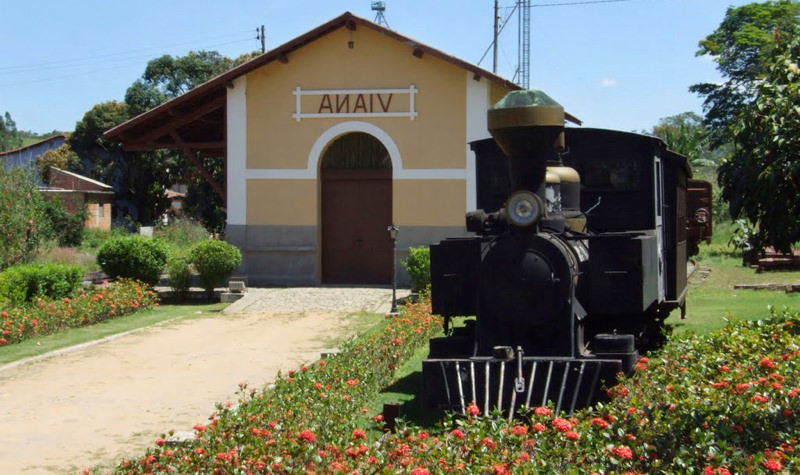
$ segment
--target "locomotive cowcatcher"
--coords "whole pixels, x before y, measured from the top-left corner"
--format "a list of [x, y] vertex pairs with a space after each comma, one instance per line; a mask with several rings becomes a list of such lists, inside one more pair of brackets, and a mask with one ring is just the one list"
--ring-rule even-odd
[[[432, 312], [444, 317], [445, 337], [431, 339], [428, 359], [423, 361], [423, 404], [427, 407], [462, 412], [473, 402], [487, 414], [493, 409], [507, 411], [510, 418], [519, 406], [534, 407], [552, 402], [557, 410], [571, 412], [594, 401], [604, 381], [612, 382], [618, 372], [629, 372], [635, 365], [640, 352], [663, 343], [664, 320], [675, 308], [685, 315], [687, 249], [697, 244], [687, 242], [687, 181], [692, 173], [685, 157], [668, 150], [659, 138], [631, 133], [587, 128], [564, 128], [564, 109], [542, 91], [512, 91], [488, 111], [488, 128], [493, 138], [474, 142], [478, 191], [478, 210], [466, 214], [466, 228], [474, 236], [449, 238], [430, 246]], [[691, 210], [695, 222], [708, 223], [708, 233], [699, 233], [695, 239], [707, 238], [710, 228], [710, 206]], [[469, 317], [458, 325], [451, 325], [452, 317]], [[695, 203], [710, 203], [710, 196], [691, 200]], [[710, 193], [710, 187], [695, 187], [698, 193]]]

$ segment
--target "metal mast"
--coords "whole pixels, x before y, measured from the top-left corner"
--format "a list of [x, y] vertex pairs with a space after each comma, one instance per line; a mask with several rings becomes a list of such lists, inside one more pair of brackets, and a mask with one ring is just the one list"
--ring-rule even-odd
[[520, 81], [520, 85], [525, 89], [530, 88], [530, 14], [531, 4], [530, 0], [518, 0], [517, 5], [519, 12], [519, 39], [518, 62], [518, 69]]
[[375, 17], [374, 22], [387, 28], [389, 28], [388, 23], [384, 15], [384, 13], [386, 6], [384, 1], [375, 1], [371, 3], [371, 10], [377, 12]]

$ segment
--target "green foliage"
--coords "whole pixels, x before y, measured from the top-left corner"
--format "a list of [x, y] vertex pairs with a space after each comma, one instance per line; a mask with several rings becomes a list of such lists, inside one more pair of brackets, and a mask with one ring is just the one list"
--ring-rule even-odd
[[214, 288], [223, 284], [228, 277], [236, 270], [241, 263], [241, 253], [238, 248], [224, 241], [210, 240], [195, 244], [191, 249], [189, 255], [190, 261], [199, 275], [200, 281], [209, 298], [213, 298]]
[[15, 149], [21, 147], [23, 143], [18, 131], [17, 130], [15, 121], [11, 117], [10, 113], [6, 111], [3, 117], [0, 117], [0, 151], [5, 151]]
[[[145, 285], [135, 281], [122, 280], [103, 287], [94, 287], [78, 289], [68, 297], [61, 298], [35, 297], [32, 302], [18, 307], [5, 309], [0, 315], [0, 325], [7, 330], [0, 334], [0, 348], [38, 336], [52, 334], [67, 328], [77, 328], [154, 307], [158, 296]], [[14, 329], [13, 333], [7, 329]]]
[[416, 292], [423, 291], [430, 282], [431, 277], [430, 270], [430, 251], [428, 246], [421, 247], [411, 247], [409, 250], [409, 257], [401, 263], [410, 276], [412, 284], [412, 290]]
[[174, 257], [182, 257], [188, 254], [188, 249], [196, 243], [207, 240], [211, 237], [202, 224], [195, 220], [187, 218], [178, 218], [170, 221], [168, 224], [156, 226], [153, 231], [153, 236], [163, 240], [170, 246], [171, 254]]
[[0, 273], [0, 299], [5, 299], [6, 305], [18, 306], [30, 301], [35, 297], [58, 299], [69, 296], [81, 286], [84, 273], [82, 267], [75, 265], [41, 264], [32, 264], [13, 266]]
[[138, 236], [130, 236], [107, 240], [99, 249], [97, 255], [97, 261], [104, 272], [113, 278], [129, 278], [141, 281], [151, 285], [157, 284], [168, 259], [168, 247], [162, 240]]
[[102, 246], [108, 240], [116, 238], [130, 236], [130, 232], [125, 227], [117, 227], [116, 226], [108, 230], [93, 228], [85, 228], [84, 230], [80, 247], [84, 252], [94, 252]]
[[47, 227], [43, 210], [45, 206], [44, 201], [32, 177], [22, 167], [9, 170], [0, 167], [0, 270], [15, 264], [29, 262], [33, 257], [42, 239], [47, 237]]
[[800, 179], [800, 143], [797, 139], [800, 134], [800, 36], [788, 41], [781, 41], [770, 57], [767, 74], [755, 89], [755, 95], [749, 108], [741, 113], [733, 128], [735, 148], [732, 155], [719, 166], [719, 179], [723, 198], [730, 203], [730, 212], [733, 219], [746, 218], [754, 232], [750, 241], [760, 250], [769, 245], [782, 252], [789, 252], [793, 244], [800, 241]]
[[44, 153], [36, 157], [36, 164], [38, 173], [41, 180], [48, 185], [50, 184], [50, 168], [53, 167], [65, 170], [71, 170], [76, 171], [81, 169], [82, 165], [79, 157], [71, 148], [67, 141], [58, 148], [46, 150]]
[[179, 300], [183, 300], [186, 296], [190, 287], [191, 279], [191, 272], [188, 261], [183, 258], [177, 258], [169, 261], [167, 265], [167, 271], [170, 287], [174, 293], [175, 297]]
[[43, 207], [44, 216], [50, 230], [49, 236], [56, 240], [58, 246], [65, 247], [77, 247], [81, 244], [84, 228], [84, 224], [87, 217], [86, 209], [82, 209], [76, 213], [70, 213], [62, 203], [59, 196], [53, 196], [51, 199], [45, 200]]
[[784, 35], [793, 35], [797, 29], [797, 18], [800, 13], [800, 3], [794, 0], [778, 0], [759, 3], [752, 3], [736, 7], [729, 7], [724, 19], [718, 28], [699, 43], [698, 56], [710, 55], [717, 64], [717, 69], [725, 79], [723, 84], [704, 83], [691, 86], [690, 90], [704, 97], [704, 107], [706, 114], [706, 122], [714, 132], [717, 146], [730, 138], [730, 127], [741, 113], [746, 110], [760, 78], [767, 72], [769, 60], [775, 48], [773, 34], [777, 31]]
[[685, 112], [677, 115], [660, 119], [658, 124], [653, 127], [652, 134], [662, 139], [669, 149], [686, 156], [693, 168], [708, 167], [715, 167], [719, 156], [710, 146], [709, 130], [702, 122], [703, 118], [693, 112]]

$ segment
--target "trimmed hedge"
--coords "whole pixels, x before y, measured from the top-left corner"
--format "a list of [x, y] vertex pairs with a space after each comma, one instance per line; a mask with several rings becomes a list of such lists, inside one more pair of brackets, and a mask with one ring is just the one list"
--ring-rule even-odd
[[84, 274], [83, 270], [80, 266], [74, 265], [48, 264], [32, 264], [30, 265], [20, 265], [11, 267], [0, 273], [0, 300], [9, 305], [18, 306], [30, 301], [37, 297], [42, 297], [56, 299], [64, 298], [72, 294], [81, 286]]
[[99, 249], [97, 255], [97, 261], [103, 271], [113, 278], [129, 278], [141, 281], [151, 285], [157, 285], [161, 272], [166, 265], [169, 254], [167, 245], [159, 239], [155, 239], [138, 236], [127, 236], [108, 240]]
[[199, 274], [201, 284], [205, 290], [209, 298], [213, 297], [214, 288], [223, 284], [228, 277], [236, 270], [241, 263], [241, 253], [238, 248], [226, 242], [222, 241], [211, 240], [198, 243], [193, 246], [189, 253], [189, 258], [195, 269]]

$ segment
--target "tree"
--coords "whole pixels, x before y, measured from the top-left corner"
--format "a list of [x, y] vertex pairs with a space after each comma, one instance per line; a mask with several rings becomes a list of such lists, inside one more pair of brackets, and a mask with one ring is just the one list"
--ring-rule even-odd
[[45, 183], [49, 185], [50, 179], [50, 167], [53, 167], [65, 170], [77, 171], [81, 171], [81, 162], [79, 156], [75, 153], [67, 142], [55, 149], [51, 149], [36, 157], [36, 164], [38, 173], [41, 180]]
[[776, 34], [776, 45], [770, 48], [772, 53], [767, 62], [766, 76], [754, 87], [754, 98], [740, 114], [732, 129], [735, 147], [731, 156], [720, 164], [719, 180], [724, 198], [729, 201], [732, 218], [745, 217], [752, 224], [754, 231], [752, 244], [755, 250], [770, 246], [781, 252], [789, 252], [792, 245], [800, 240], [800, 121], [800, 36], [787, 40]]
[[689, 90], [704, 97], [705, 121], [713, 133], [714, 145], [719, 145], [729, 140], [731, 135], [730, 127], [750, 102], [760, 78], [765, 75], [767, 68], [767, 58], [771, 57], [775, 44], [772, 38], [773, 32], [778, 31], [785, 35], [791, 35], [796, 32], [800, 5], [796, 0], [773, 0], [762, 3], [755, 3], [728, 8], [726, 15], [719, 27], [699, 43], [697, 56], [710, 55], [717, 64], [717, 69], [726, 80], [721, 84], [704, 83], [692, 85]]
[[46, 238], [46, 232], [47, 224], [44, 218], [44, 201], [31, 175], [23, 168], [16, 168], [9, 170], [0, 167], [0, 271], [12, 265], [30, 261], [38, 248], [41, 239]]
[[703, 118], [694, 112], [685, 112], [676, 115], [660, 119], [657, 125], [653, 127], [652, 134], [662, 139], [669, 149], [686, 156], [693, 168], [706, 167], [714, 167], [718, 158], [718, 153], [710, 147], [709, 129], [703, 124]]
[[6, 111], [3, 117], [0, 117], [0, 151], [5, 151], [15, 149], [22, 146], [22, 140], [17, 129], [15, 121], [11, 117], [10, 113]]

